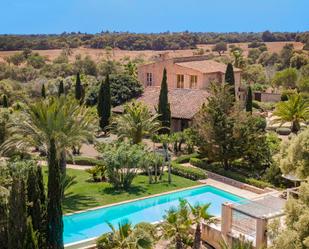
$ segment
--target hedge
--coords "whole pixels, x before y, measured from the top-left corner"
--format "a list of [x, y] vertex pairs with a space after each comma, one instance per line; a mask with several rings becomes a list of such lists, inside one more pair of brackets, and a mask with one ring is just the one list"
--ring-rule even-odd
[[208, 171], [233, 179], [237, 181], [252, 185], [259, 188], [273, 187], [273, 185], [267, 182], [250, 177], [247, 177], [237, 172], [232, 171], [228, 170], [224, 170], [221, 165], [218, 164], [220, 163], [215, 163], [209, 164], [206, 159], [200, 160], [202, 159], [193, 159], [193, 157], [191, 161], [190, 159], [190, 163], [195, 166]]
[[175, 163], [172, 163], [172, 173], [179, 176], [189, 179], [194, 180], [198, 180], [205, 179], [207, 178], [207, 174], [204, 170], [197, 168], [183, 166], [179, 164]]
[[88, 166], [104, 165], [102, 164], [104, 163], [100, 160], [93, 158], [89, 157], [77, 156], [73, 157], [75, 158], [69, 158], [67, 159], [67, 163], [72, 164]]
[[246, 183], [250, 185], [252, 185], [256, 187], [261, 188], [263, 189], [268, 187], [270, 188], [274, 187], [273, 185], [267, 182], [260, 180], [258, 180], [254, 178], [246, 178]]
[[207, 163], [207, 159], [191, 158], [190, 160], [190, 164], [197, 167], [204, 169], [206, 169]]
[[197, 153], [191, 153], [193, 154], [183, 155], [182, 155], [178, 157], [173, 161], [180, 164], [184, 163], [188, 163], [192, 158], [195, 158], [199, 156], [199, 154]]

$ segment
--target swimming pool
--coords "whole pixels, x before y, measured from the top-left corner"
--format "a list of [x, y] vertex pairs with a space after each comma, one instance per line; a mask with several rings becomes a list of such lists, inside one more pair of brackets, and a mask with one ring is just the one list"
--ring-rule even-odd
[[211, 186], [205, 186], [175, 192], [168, 194], [158, 196], [126, 203], [84, 212], [70, 215], [64, 216], [64, 243], [67, 244], [89, 239], [97, 237], [106, 232], [111, 231], [105, 221], [107, 221], [116, 226], [120, 221], [127, 219], [134, 224], [141, 222], [156, 222], [162, 220], [164, 214], [170, 207], [177, 206], [180, 198], [185, 199], [192, 204], [201, 203], [211, 203], [209, 210], [212, 215], [221, 216], [221, 204], [228, 201], [234, 203], [241, 202], [245, 199], [227, 192], [223, 191]]

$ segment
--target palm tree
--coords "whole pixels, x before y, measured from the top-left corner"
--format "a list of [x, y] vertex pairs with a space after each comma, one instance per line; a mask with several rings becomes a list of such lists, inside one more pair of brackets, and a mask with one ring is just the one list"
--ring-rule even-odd
[[112, 129], [118, 136], [121, 139], [127, 138], [131, 140], [133, 144], [137, 144], [141, 142], [144, 137], [152, 135], [158, 131], [161, 127], [161, 125], [157, 118], [159, 118], [157, 114], [152, 115], [149, 110], [145, 105], [140, 102], [134, 101], [124, 106], [124, 114], [119, 116], [115, 118], [114, 123]]
[[243, 236], [240, 236], [238, 239], [232, 242], [233, 244], [231, 245], [229, 244], [225, 238], [226, 237], [222, 237], [222, 239], [219, 243], [221, 249], [253, 249], [253, 246], [251, 242], [246, 240]]
[[62, 236], [63, 232], [62, 211], [63, 185], [65, 176], [66, 162], [66, 156], [71, 150], [72, 146], [76, 146], [91, 139], [93, 135], [95, 118], [89, 110], [74, 100], [66, 99], [64, 95], [60, 97], [42, 100], [33, 104], [29, 104], [26, 108], [17, 113], [10, 121], [8, 125], [9, 137], [0, 148], [3, 153], [13, 149], [18, 150], [27, 150], [32, 147], [43, 148], [47, 154], [48, 174], [48, 192], [47, 215], [47, 243], [49, 249], [63, 249], [63, 240]]
[[162, 230], [164, 238], [170, 240], [172, 244], [174, 244], [176, 249], [183, 249], [185, 245], [190, 245], [192, 244], [192, 240], [189, 233], [190, 227], [192, 223], [192, 221], [189, 216], [190, 216], [190, 211], [188, 207], [187, 202], [184, 200], [180, 200], [180, 203], [178, 209], [172, 208], [168, 210], [166, 215], [164, 217], [164, 221], [162, 224]]
[[188, 203], [189, 206], [191, 210], [191, 214], [193, 215], [193, 224], [196, 224], [196, 227], [194, 236], [194, 240], [193, 249], [200, 249], [201, 247], [201, 223], [203, 220], [206, 224], [210, 224], [215, 223], [215, 221], [214, 216], [210, 215], [208, 211], [209, 208], [211, 204], [210, 203], [202, 205], [198, 204], [194, 206], [193, 206]]
[[308, 100], [303, 98], [301, 94], [297, 93], [290, 96], [288, 100], [283, 102], [278, 103], [275, 110], [272, 114], [277, 117], [271, 122], [276, 123], [280, 123], [280, 125], [284, 124], [286, 122], [291, 122], [291, 129], [293, 133], [297, 133], [300, 129], [300, 123], [308, 121], [309, 117], [309, 102]]
[[139, 224], [133, 227], [131, 223], [127, 221], [123, 221], [118, 224], [118, 231], [111, 223], [107, 223], [112, 231], [104, 234], [98, 239], [97, 244], [98, 249], [149, 249], [153, 248], [153, 241], [154, 239], [150, 232], [149, 232], [144, 228], [149, 228], [150, 224], [146, 226], [142, 226]]

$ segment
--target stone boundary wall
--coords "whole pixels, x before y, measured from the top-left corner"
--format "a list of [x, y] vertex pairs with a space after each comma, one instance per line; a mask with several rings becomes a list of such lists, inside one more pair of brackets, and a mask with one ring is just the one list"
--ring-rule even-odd
[[256, 92], [255, 91], [253, 95], [255, 100], [262, 102], [279, 102], [281, 99], [281, 94], [275, 93]]
[[241, 189], [244, 189], [253, 192], [257, 194], [263, 194], [271, 192], [271, 189], [267, 188], [263, 189], [255, 187], [245, 183], [240, 182], [230, 178], [208, 171], [207, 170], [207, 174], [209, 178], [225, 183]]

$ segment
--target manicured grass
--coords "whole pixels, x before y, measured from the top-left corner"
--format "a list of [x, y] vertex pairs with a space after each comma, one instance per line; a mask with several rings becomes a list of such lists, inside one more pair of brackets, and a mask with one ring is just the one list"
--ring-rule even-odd
[[[89, 174], [81, 170], [67, 169], [67, 174], [76, 176], [76, 183], [68, 189], [65, 195], [65, 199], [63, 204], [64, 212], [67, 213], [90, 208], [119, 202], [127, 200], [134, 199], [151, 195], [188, 187], [197, 185], [200, 183], [174, 175], [172, 175], [172, 183], [168, 185], [166, 172], [163, 178], [163, 182], [155, 184], [148, 184], [148, 176], [139, 175], [135, 178], [131, 187], [128, 191], [122, 191], [116, 190], [108, 183], [95, 183], [90, 180]], [[45, 181], [47, 184], [47, 170], [44, 170], [44, 175]]]

